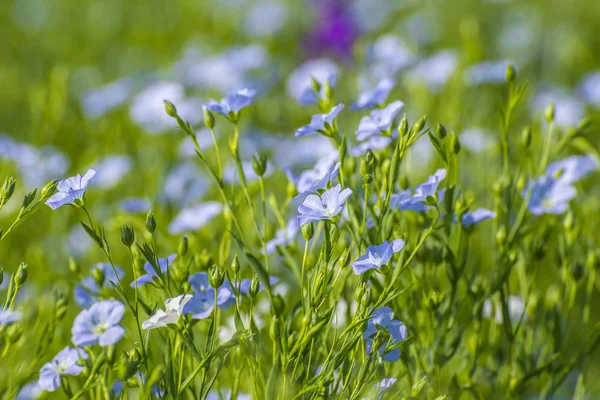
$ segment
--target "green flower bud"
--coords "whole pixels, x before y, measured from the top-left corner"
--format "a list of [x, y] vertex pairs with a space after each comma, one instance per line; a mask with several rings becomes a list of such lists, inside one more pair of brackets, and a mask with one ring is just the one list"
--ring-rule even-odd
[[14, 192], [15, 187], [16, 183], [15, 179], [12, 177], [9, 177], [5, 178], [4, 182], [0, 190], [0, 202], [5, 203], [11, 198]]
[[516, 79], [517, 73], [515, 68], [513, 64], [508, 64], [510, 65], [507, 65], [505, 74], [506, 80], [508, 83], [512, 83]]
[[256, 152], [252, 158], [252, 166], [255, 173], [260, 177], [261, 177], [265, 174], [267, 166], [267, 159], [265, 155], [257, 153]]
[[314, 227], [312, 222], [309, 223], [302, 226], [302, 234], [304, 238], [306, 241], [310, 241], [312, 238], [314, 234]]
[[516, 184], [516, 188], [518, 192], [522, 192], [524, 189], [526, 185], [526, 180], [524, 176], [522, 175], [517, 179]]
[[499, 178], [492, 186], [492, 192], [496, 198], [501, 198], [502, 196], [503, 191], [504, 187], [504, 182], [502, 178]]
[[6, 333], [8, 342], [12, 344], [16, 343], [21, 337], [24, 331], [23, 327], [20, 323], [16, 323], [9, 326]]
[[156, 228], [156, 221], [152, 212], [153, 211], [149, 211], [146, 217], [146, 229], [149, 233], [153, 234], [155, 232]]
[[367, 174], [363, 176], [364, 182], [365, 185], [370, 185], [372, 184], [374, 179], [372, 175], [371, 174]]
[[253, 298], [258, 294], [260, 287], [260, 282], [257, 276], [255, 275], [254, 275], [251, 281], [251, 282], [249, 290], [249, 295]]
[[163, 100], [166, 112], [170, 117], [175, 118], [177, 117], [177, 110], [174, 104], [171, 102], [165, 99], [166, 100]]
[[555, 115], [555, 107], [553, 103], [550, 103], [546, 108], [544, 114], [544, 116], [547, 122], [550, 123], [554, 121]]
[[275, 294], [272, 298], [272, 302], [274, 311], [277, 316], [282, 316], [285, 311], [285, 303], [281, 295], [277, 294]]
[[203, 108], [203, 113], [204, 123], [206, 127], [210, 129], [214, 129], [215, 124], [215, 120], [214, 116], [211, 111], [204, 107]]
[[19, 266], [14, 279], [14, 282], [18, 288], [22, 287], [26, 281], [28, 276], [28, 266], [26, 263], [22, 262]]
[[347, 140], [345, 135], [342, 139], [342, 141], [338, 148], [339, 160], [342, 164], [343, 164], [345, 157], [346, 159], [347, 151]]
[[422, 130], [426, 122], [427, 116], [425, 115], [419, 119], [413, 126], [413, 132], [416, 133]]
[[210, 268], [209, 273], [209, 285], [215, 289], [217, 289], [223, 285], [225, 273], [216, 265], [214, 265]]
[[98, 286], [102, 287], [104, 284], [106, 278], [105, 273], [103, 268], [98, 267], [93, 269], [92, 274], [94, 280]]
[[501, 247], [506, 243], [507, 233], [506, 227], [503, 225], [501, 225], [498, 229], [497, 233], [496, 234], [496, 240], [499, 246], [501, 246]]
[[438, 123], [436, 131], [436, 134], [439, 138], [444, 139], [447, 135], [447, 131], [445, 127], [440, 123]]
[[135, 233], [134, 229], [132, 225], [123, 225], [121, 229], [121, 240], [124, 245], [129, 248], [130, 247], [134, 244], [135, 240]]
[[311, 83], [313, 90], [317, 91], [315, 92], [320, 92], [321, 86], [319, 82], [313, 77], [311, 77]]
[[68, 267], [70, 272], [74, 275], [79, 275], [80, 271], [80, 268], [78, 264], [74, 258], [70, 257], [68, 261]]
[[528, 148], [529, 148], [532, 140], [532, 129], [529, 127], [527, 127], [522, 130], [521, 137], [521, 143], [523, 147]]
[[108, 346], [107, 351], [107, 359], [108, 365], [114, 365], [114, 364], [116, 360], [116, 354], [117, 356], [116, 348], [113, 344], [112, 346]]
[[574, 226], [575, 220], [574, 214], [570, 211], [568, 211], [565, 216], [563, 222], [563, 226], [566, 232], [571, 232]]
[[408, 121], [406, 117], [406, 115], [404, 115], [399, 124], [398, 129], [398, 133], [400, 138], [404, 137], [407, 134], [408, 130]]
[[68, 310], [69, 297], [63, 292], [55, 292], [55, 296], [54, 317], [57, 322], [62, 320], [66, 314]]
[[449, 140], [450, 138], [450, 147], [451, 151], [455, 154], [457, 154], [460, 152], [461, 148], [461, 146], [457, 136], [453, 131], [450, 135]]
[[272, 322], [270, 329], [270, 336], [274, 343], [279, 343], [281, 339], [281, 325], [278, 317], [273, 315]]
[[231, 268], [233, 273], [235, 277], [239, 276], [239, 275], [241, 268], [237, 254], [233, 256], [234, 257], [232, 261]]
[[178, 248], [178, 254], [181, 256], [183, 256], [187, 254], [188, 250], [188, 241], [187, 236], [183, 235]]
[[[28, 207], [31, 204], [34, 199], [37, 192], [37, 189], [33, 189], [32, 191], [25, 195], [22, 203], [22, 207], [24, 208]], [[74, 203], [77, 206], [83, 207], [83, 200], [81, 199], [76, 199]]]
[[294, 198], [297, 194], [297, 190], [296, 185], [292, 182], [288, 181], [287, 185], [286, 186], [286, 194], [289, 199]]
[[425, 376], [417, 382], [414, 383], [412, 387], [411, 393], [413, 397], [418, 397], [421, 392], [427, 381], [427, 377]]
[[[587, 254], [586, 261], [586, 267], [589, 269], [595, 269], [598, 265], [598, 259], [597, 254], [595, 250], [590, 249]], [[0, 277], [2, 274], [1, 269], [0, 271]], [[0, 279], [0, 283], [1, 285], [1, 281]]]

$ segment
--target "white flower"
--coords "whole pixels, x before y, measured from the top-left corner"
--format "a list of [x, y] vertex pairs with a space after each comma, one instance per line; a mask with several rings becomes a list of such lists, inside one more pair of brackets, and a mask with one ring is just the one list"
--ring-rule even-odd
[[165, 301], [165, 310], [160, 309], [147, 320], [142, 323], [142, 328], [148, 330], [167, 326], [169, 324], [176, 324], [182, 314], [183, 308], [191, 299], [192, 295], [189, 294], [185, 295], [181, 295], [174, 298], [170, 298]]

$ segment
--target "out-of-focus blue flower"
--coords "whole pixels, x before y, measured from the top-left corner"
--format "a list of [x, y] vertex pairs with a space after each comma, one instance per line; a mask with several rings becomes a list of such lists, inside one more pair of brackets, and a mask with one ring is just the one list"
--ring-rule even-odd
[[392, 208], [396, 208], [402, 210], [408, 210], [420, 212], [428, 210], [429, 206], [425, 205], [424, 202], [429, 196], [433, 196], [437, 191], [438, 203], [444, 198], [445, 190], [444, 190], [436, 191], [441, 181], [445, 178], [447, 173], [445, 169], [438, 169], [434, 174], [430, 176], [426, 182], [416, 187], [414, 192], [412, 195], [410, 189], [405, 190], [397, 194], [392, 195], [391, 201], [390, 203]]
[[450, 50], [447, 50], [438, 52], [426, 59], [419, 62], [410, 72], [409, 79], [415, 81], [423, 81], [431, 90], [436, 91], [447, 82], [454, 72], [458, 65], [458, 58], [455, 52]]
[[376, 400], [380, 400], [382, 399], [384, 394], [390, 387], [396, 383], [397, 379], [395, 378], [384, 378], [379, 382], [378, 387], [378, 391], [377, 395]]
[[569, 202], [577, 195], [576, 190], [572, 185], [594, 171], [598, 169], [598, 162], [592, 157], [588, 155], [584, 156], [572, 156], [562, 160], [549, 164], [544, 175], [531, 182], [525, 189], [522, 194], [523, 198], [529, 197], [528, 207], [531, 213], [535, 215], [550, 214], [562, 214], [569, 208]]
[[148, 212], [152, 207], [152, 203], [149, 199], [143, 198], [128, 198], [121, 201], [120, 207], [123, 211], [131, 213], [137, 213]]
[[97, 344], [104, 347], [116, 344], [124, 336], [125, 330], [119, 323], [123, 317], [125, 308], [122, 302], [111, 300], [104, 300], [93, 304], [89, 309], [82, 310], [77, 316], [74, 321], [72, 329], [72, 340], [75, 345], [81, 347], [91, 346]]
[[463, 214], [461, 221], [462, 226], [467, 227], [478, 224], [486, 220], [496, 218], [496, 212], [484, 208], [480, 208], [470, 212], [470, 210]]
[[391, 103], [383, 109], [379, 110], [379, 109], [371, 111], [369, 116], [362, 117], [358, 128], [355, 133], [359, 142], [372, 136], [377, 135], [384, 131], [389, 130], [396, 116], [403, 107], [404, 103], [400, 101], [396, 101]]
[[115, 266], [118, 276], [115, 273], [109, 263], [97, 263], [92, 269], [92, 271], [96, 269], [101, 269], [105, 278], [101, 288], [92, 276], [89, 276], [81, 280], [78, 285], [75, 286], [74, 293], [74, 297], [76, 302], [80, 307], [85, 308], [90, 307], [94, 302], [98, 300], [98, 295], [101, 291], [103, 287], [105, 287], [111, 282], [116, 283], [124, 277], [125, 273], [119, 266]]
[[176, 324], [183, 313], [184, 306], [192, 299], [192, 295], [186, 294], [188, 295], [181, 295], [174, 298], [170, 298], [165, 301], [165, 310], [159, 309], [147, 320], [142, 323], [142, 329], [148, 330], [167, 326], [169, 324]]
[[[242, 161], [242, 168], [247, 182], [253, 182], [258, 180], [259, 176], [255, 172], [251, 161]], [[231, 183], [235, 180], [238, 181], [237, 167], [231, 163], [223, 172], [223, 181], [227, 183]], [[265, 172], [263, 178], [269, 177], [273, 172], [273, 168], [271, 163], [267, 161]]]
[[476, 154], [487, 150], [495, 144], [495, 138], [493, 132], [486, 129], [478, 128], [470, 128], [472, 129], [467, 129], [462, 132], [459, 137], [461, 146], [467, 149], [471, 152]]
[[344, 108], [344, 104], [339, 104], [332, 108], [328, 113], [324, 114], [319, 114], [313, 115], [309, 124], [301, 127], [296, 130], [295, 135], [296, 137], [300, 137], [308, 135], [322, 133], [326, 133], [330, 128], [340, 111]]
[[312, 194], [308, 195], [302, 204], [298, 208], [300, 215], [298, 218], [299, 225], [302, 226], [308, 223], [323, 220], [330, 219], [336, 216], [341, 212], [348, 197], [352, 194], [352, 190], [348, 188], [342, 190], [340, 183], [334, 187], [326, 191], [321, 195]]
[[546, 87], [539, 90], [534, 97], [531, 104], [531, 110], [534, 115], [538, 117], [543, 115], [544, 111], [549, 104], [554, 104], [555, 110], [554, 123], [559, 126], [565, 127], [572, 126], [576, 126], [585, 116], [585, 103], [578, 98], [572, 95], [568, 89], [557, 87]]
[[178, 215], [174, 219], [169, 226], [169, 233], [174, 235], [186, 232], [193, 232], [198, 230], [211, 221], [211, 220], [222, 212], [222, 204], [214, 201], [206, 202], [193, 207], [182, 209]]
[[228, 118], [233, 118], [244, 108], [252, 104], [253, 97], [256, 93], [255, 90], [244, 88], [233, 93], [222, 99], [221, 102], [211, 99], [207, 102], [203, 108], [205, 108], [211, 111], [216, 112]]
[[402, 69], [414, 62], [415, 56], [398, 36], [392, 35], [385, 35], [380, 37], [368, 48], [366, 56], [367, 62], [369, 66], [369, 70], [373, 72], [374, 76], [380, 79], [391, 78]]
[[364, 155], [368, 150], [375, 151], [383, 150], [389, 146], [392, 142], [392, 138], [384, 136], [371, 136], [367, 141], [363, 142], [356, 146], [357, 147], [352, 148], [350, 152], [352, 156], [357, 157]]
[[178, 113], [183, 119], [194, 125], [198, 124], [202, 119], [202, 113], [197, 111], [201, 108], [201, 101], [196, 98], [185, 98], [185, 88], [182, 84], [174, 82], [163, 81], [154, 83], [139, 93], [132, 101], [130, 109], [130, 116], [132, 120], [144, 128], [144, 130], [151, 134], [159, 134], [176, 128], [176, 121], [165, 112], [163, 99], [170, 101], [176, 105]]
[[395, 84], [395, 80], [387, 78], [380, 81], [374, 89], [367, 90], [361, 93], [358, 98], [356, 102], [352, 106], [352, 110], [358, 110], [372, 108], [383, 105]]
[[5, 309], [0, 309], [0, 327], [3, 326], [7, 326], [19, 321], [22, 319], [22, 313], [18, 311], [16, 311]]
[[[210, 316], [214, 310], [215, 300], [215, 289], [209, 286], [208, 274], [204, 273], [195, 273], [188, 278], [188, 281], [195, 292], [193, 296], [183, 309], [183, 314], [193, 314], [192, 319], [204, 319]], [[225, 281], [222, 286], [217, 289], [217, 307], [221, 309], [225, 309], [235, 303], [235, 296], [233, 291], [229, 282]]]
[[57, 192], [46, 201], [46, 203], [53, 211], [64, 205], [73, 205], [77, 199], [81, 200], [90, 181], [96, 173], [93, 169], [89, 169], [83, 177], [79, 175], [60, 181], [57, 186]]
[[471, 66], [465, 71], [464, 76], [465, 80], [471, 85], [488, 84], [486, 83], [499, 84], [506, 83], [506, 69], [511, 62], [506, 60], [501, 60], [499, 61], [492, 61], [482, 62]]
[[584, 76], [577, 89], [577, 94], [589, 104], [597, 108], [600, 108], [600, 71], [594, 71]]
[[408, 337], [405, 325], [401, 322], [397, 320], [393, 320], [394, 314], [390, 307], [384, 306], [374, 311], [371, 316], [368, 322], [367, 328], [363, 334], [363, 338], [367, 341], [366, 353], [370, 354], [372, 350], [373, 338], [378, 332], [382, 330], [390, 335], [390, 338], [388, 342], [380, 347], [379, 351], [385, 361], [394, 362], [400, 358], [400, 349], [397, 347], [390, 351], [386, 352], [386, 348], [402, 341]]
[[133, 82], [129, 79], [123, 79], [108, 84], [104, 86], [85, 93], [82, 99], [82, 104], [84, 112], [89, 118], [98, 118], [115, 109], [123, 105], [133, 93]]
[[405, 242], [401, 239], [396, 239], [391, 242], [385, 241], [381, 245], [368, 247], [365, 255], [363, 255], [353, 262], [352, 266], [355, 274], [359, 275], [371, 269], [379, 269], [384, 265], [388, 264], [394, 254], [401, 251], [403, 249]]
[[287, 223], [285, 230], [283, 229], [278, 229], [274, 238], [270, 240], [266, 243], [266, 254], [273, 254], [276, 250], [278, 246], [287, 246], [294, 242], [295, 238], [299, 231], [299, 227], [298, 223], [297, 218], [291, 218]]
[[177, 165], [169, 172], [166, 178], [161, 196], [163, 200], [182, 206], [187, 206], [192, 205], [205, 194], [210, 186], [208, 179], [205, 175], [201, 174], [197, 166], [193, 163], [188, 161]]
[[43, 391], [38, 380], [29, 383], [23, 386], [17, 395], [16, 400], [33, 400], [37, 399], [42, 395]]
[[320, 189], [325, 189], [329, 182], [333, 181], [338, 176], [341, 163], [336, 161], [330, 168], [323, 173], [318, 169], [309, 170], [302, 173], [297, 183], [298, 194], [296, 198], [301, 198]]
[[102, 188], [112, 188], [122, 180], [133, 168], [133, 161], [130, 156], [122, 155], [111, 155], [95, 163], [91, 168], [96, 171], [96, 175], [92, 185]]
[[286, 84], [286, 90], [289, 96], [295, 99], [302, 104], [314, 104], [315, 100], [321, 98], [321, 93], [314, 92], [313, 83], [313, 79], [323, 88], [326, 81], [331, 87], [335, 86], [336, 78], [339, 72], [337, 65], [328, 59], [321, 58], [312, 60], [306, 62], [291, 73], [288, 78]]
[[[135, 281], [131, 283], [131, 287], [134, 288], [137, 286], [142, 286], [149, 283], [153, 283], [153, 278], [158, 276], [152, 265], [147, 261], [143, 267], [147, 274], [141, 276]], [[177, 257], [177, 254], [172, 254], [166, 258], [161, 258], [157, 261], [162, 274], [166, 274], [169, 267], [174, 261]]]
[[288, 14], [288, 10], [283, 3], [271, 0], [264, 0], [252, 5], [249, 11], [245, 14], [244, 21], [244, 29], [247, 34], [254, 37], [265, 37], [276, 34], [278, 32], [286, 25]]
[[66, 375], [71, 375], [78, 376], [83, 370], [85, 366], [79, 365], [79, 361], [87, 359], [88, 357], [87, 353], [81, 349], [73, 348], [67, 346], [56, 355], [52, 361], [47, 363], [41, 368], [40, 373], [39, 385], [43, 390], [50, 391], [56, 391], [61, 385], [61, 376]]
[[72, 227], [67, 235], [66, 242], [66, 248], [69, 254], [76, 256], [83, 256], [94, 244], [94, 242], [81, 225], [78, 223]]

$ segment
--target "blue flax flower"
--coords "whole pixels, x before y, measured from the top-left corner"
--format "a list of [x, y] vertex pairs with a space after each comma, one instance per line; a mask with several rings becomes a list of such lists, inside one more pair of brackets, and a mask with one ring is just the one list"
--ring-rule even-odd
[[125, 331], [123, 327], [118, 325], [123, 317], [125, 308], [122, 302], [111, 300], [104, 300], [94, 304], [89, 308], [82, 311], [78, 314], [74, 321], [72, 329], [72, 340], [74, 344], [80, 347], [90, 346], [96, 344], [104, 347], [116, 344], [124, 335]]
[[310, 123], [297, 129], [295, 133], [295, 137], [300, 137], [308, 135], [316, 134], [320, 133], [324, 134], [328, 134], [335, 119], [339, 113], [344, 107], [344, 104], [339, 104], [334, 107], [327, 113], [323, 114], [317, 114], [312, 116]]
[[273, 254], [276, 250], [278, 246], [287, 246], [294, 242], [295, 238], [299, 231], [299, 227], [298, 223], [297, 218], [291, 218], [287, 223], [285, 229], [278, 229], [275, 235], [275, 237], [266, 243], [266, 254]]
[[57, 186], [57, 192], [46, 201], [46, 203], [53, 211], [64, 205], [71, 205], [75, 204], [76, 200], [82, 200], [86, 189], [90, 181], [96, 173], [94, 169], [89, 169], [83, 177], [79, 175], [60, 181]]
[[336, 216], [341, 212], [346, 201], [352, 193], [352, 190], [348, 188], [342, 190], [341, 185], [339, 184], [334, 187], [325, 191], [321, 196], [315, 194], [311, 194], [307, 196], [303, 203], [299, 206], [298, 210], [300, 214], [298, 218], [299, 225], [302, 226], [308, 223], [323, 220], [330, 219]]
[[169, 226], [169, 233], [174, 235], [187, 232], [195, 232], [210, 222], [211, 220], [222, 212], [222, 204], [214, 201], [209, 201], [195, 206], [182, 209], [178, 215], [174, 219]]
[[352, 266], [355, 274], [359, 275], [371, 269], [379, 269], [384, 265], [388, 264], [394, 254], [402, 250], [405, 243], [403, 239], [396, 239], [391, 242], [385, 241], [380, 245], [368, 247], [365, 255], [362, 256], [352, 263]]
[[84, 367], [79, 365], [79, 361], [87, 359], [88, 357], [87, 353], [83, 350], [67, 346], [56, 355], [52, 361], [47, 363], [41, 368], [40, 373], [39, 385], [43, 390], [50, 391], [56, 391], [61, 385], [61, 376], [66, 375], [70, 375], [77, 376], [83, 371]]
[[484, 208], [480, 208], [473, 211], [468, 211], [463, 214], [461, 218], [461, 222], [464, 227], [467, 227], [478, 224], [486, 220], [496, 218], [496, 212]]
[[374, 151], [386, 149], [392, 142], [392, 138], [384, 136], [372, 136], [367, 140], [352, 148], [350, 152], [353, 157], [359, 157], [367, 153], [368, 150]]
[[404, 104], [400, 101], [396, 101], [391, 103], [383, 109], [379, 109], [371, 111], [370, 115], [361, 118], [358, 129], [355, 132], [358, 140], [362, 141], [372, 136], [377, 135], [385, 131], [389, 130], [396, 116], [402, 108]]
[[387, 332], [390, 336], [389, 341], [380, 347], [379, 351], [385, 361], [394, 362], [400, 358], [400, 349], [397, 347], [390, 351], [386, 351], [387, 345], [391, 346], [400, 342], [406, 339], [408, 335], [405, 325], [401, 322], [397, 320], [393, 320], [394, 314], [390, 307], [383, 306], [373, 312], [371, 317], [368, 322], [367, 328], [363, 334], [363, 338], [367, 341], [366, 351], [367, 355], [371, 353], [372, 349], [373, 341], [374, 336], [380, 331]]
[[[153, 283], [153, 278], [158, 276], [156, 272], [152, 265], [147, 261], [143, 267], [147, 274], [141, 276], [135, 281], [131, 283], [131, 287], [135, 288], [137, 282], [137, 286], [142, 286], [149, 283]], [[177, 256], [177, 254], [173, 254], [165, 258], [159, 258], [158, 263], [162, 274], [166, 274], [169, 266], [173, 263]]]
[[303, 172], [300, 176], [297, 182], [297, 187], [298, 195], [294, 198], [298, 199], [315, 192], [320, 189], [325, 189], [329, 183], [335, 179], [338, 175], [341, 164], [340, 162], [335, 162], [326, 170], [324, 170], [317, 168]]
[[[198, 319], [204, 319], [209, 317], [213, 313], [215, 302], [215, 290], [209, 284], [208, 274], [202, 272], [191, 275], [188, 279], [189, 284], [195, 292], [193, 296], [183, 308], [183, 314], [193, 314], [191, 318]], [[217, 307], [221, 309], [226, 309], [230, 306], [235, 303], [235, 296], [229, 281], [224, 281], [217, 291]]]
[[18, 311], [16, 311], [5, 309], [0, 309], [0, 327], [5, 326], [7, 326], [19, 321], [22, 319], [22, 313]]
[[384, 104], [389, 94], [393, 88], [395, 84], [395, 80], [387, 78], [380, 81], [374, 89], [369, 90], [362, 92], [359, 96], [357, 100], [352, 106], [352, 110], [357, 110], [374, 108], [380, 106]]
[[447, 173], [445, 169], [438, 169], [434, 174], [430, 176], [426, 182], [417, 186], [412, 194], [410, 189], [405, 190], [393, 195], [390, 203], [392, 207], [402, 210], [408, 210], [420, 212], [427, 211], [430, 207], [425, 204], [424, 203], [428, 196], [433, 196], [437, 190], [438, 203], [444, 198], [445, 193], [444, 189], [438, 191], [438, 187], [442, 180], [445, 179]]
[[252, 104], [253, 97], [257, 92], [254, 90], [245, 88], [231, 94], [224, 98], [219, 102], [211, 98], [203, 107], [211, 111], [216, 112], [230, 119], [234, 118], [235, 119], [238, 114], [243, 108]]
[[74, 297], [76, 302], [80, 307], [85, 308], [89, 307], [97, 300], [102, 288], [107, 286], [111, 282], [116, 283], [124, 277], [125, 273], [119, 266], [115, 266], [117, 276], [109, 263], [98, 263], [91, 269], [101, 269], [105, 278], [100, 287], [92, 275], [81, 280], [78, 285], [75, 286], [74, 293]]

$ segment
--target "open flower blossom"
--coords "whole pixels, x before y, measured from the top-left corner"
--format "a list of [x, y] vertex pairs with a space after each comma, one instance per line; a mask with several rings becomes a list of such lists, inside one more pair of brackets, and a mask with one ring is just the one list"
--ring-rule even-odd
[[117, 276], [109, 263], [97, 263], [91, 270], [101, 269], [104, 275], [104, 279], [101, 286], [96, 282], [95, 278], [91, 275], [81, 280], [78, 285], [75, 286], [74, 293], [74, 297], [77, 304], [81, 307], [86, 308], [91, 306], [96, 301], [98, 296], [104, 287], [110, 287], [110, 282], [116, 283], [124, 277], [125, 273], [119, 266], [115, 266]]
[[[210, 316], [214, 310], [215, 300], [215, 289], [210, 286], [208, 274], [203, 272], [191, 274], [188, 280], [194, 292], [192, 297], [183, 308], [183, 314], [193, 314], [192, 319], [204, 319]], [[229, 281], [225, 280], [221, 286], [217, 289], [217, 307], [221, 309], [226, 309], [230, 306], [235, 303], [235, 296]]]
[[[149, 283], [154, 283], [153, 278], [158, 276], [155, 270], [149, 262], [145, 262], [144, 269], [147, 274], [141, 276], [135, 281], [131, 283], [131, 287], [134, 288], [137, 286], [142, 286]], [[162, 274], [166, 274], [169, 267], [177, 257], [177, 254], [173, 254], [165, 258], [161, 258], [157, 261]]]
[[400, 358], [400, 349], [396, 347], [390, 351], [386, 351], [387, 347], [403, 341], [408, 337], [406, 328], [404, 324], [397, 320], [393, 320], [394, 314], [391, 308], [387, 306], [383, 306], [373, 312], [368, 322], [367, 328], [363, 334], [363, 337], [366, 341], [366, 351], [367, 355], [371, 353], [373, 344], [374, 336], [380, 331], [388, 333], [390, 337], [388, 341], [379, 347], [379, 351], [385, 361], [394, 362]]
[[71, 205], [75, 204], [76, 200], [82, 200], [86, 189], [90, 181], [96, 173], [94, 169], [89, 169], [83, 177], [79, 175], [60, 181], [57, 186], [57, 192], [48, 199], [45, 204], [47, 204], [53, 211], [64, 205]]
[[211, 98], [203, 107], [211, 111], [216, 112], [228, 118], [230, 118], [236, 115], [244, 108], [252, 104], [253, 97], [256, 93], [255, 90], [244, 88], [233, 93], [224, 98], [219, 102]]
[[380, 81], [374, 89], [363, 91], [359, 96], [356, 102], [352, 105], [351, 109], [354, 110], [368, 109], [383, 105], [395, 84], [395, 80], [387, 78]]
[[325, 189], [329, 183], [333, 181], [338, 176], [341, 163], [339, 162], [335, 162], [326, 170], [314, 169], [303, 172], [297, 182], [297, 189], [298, 193], [295, 198], [297, 199], [302, 198], [311, 193], [315, 193], [318, 189]]
[[169, 226], [169, 233], [174, 235], [189, 232], [193, 232], [197, 231], [211, 221], [211, 220], [222, 212], [222, 204], [214, 201], [210, 201], [195, 206], [182, 209], [178, 215], [173, 220]]
[[113, 345], [120, 341], [126, 331], [119, 323], [123, 317], [125, 308], [123, 304], [119, 301], [109, 300], [103, 300], [92, 305], [91, 307], [80, 312], [75, 319], [71, 330], [73, 343], [80, 347], [84, 347], [98, 344], [103, 347]]
[[266, 243], [266, 254], [273, 254], [276, 250], [278, 246], [287, 246], [293, 243], [299, 231], [299, 227], [298, 223], [297, 218], [291, 218], [287, 223], [285, 229], [281, 229], [281, 228], [277, 230], [274, 238], [270, 240]]
[[342, 190], [341, 184], [337, 184], [336, 186], [323, 192], [322, 195], [312, 194], [308, 195], [302, 204], [298, 208], [300, 215], [298, 218], [299, 225], [302, 226], [308, 223], [323, 220], [330, 219], [338, 215], [343, 209], [345, 203], [349, 196], [353, 193], [351, 189], [347, 188]]
[[89, 356], [84, 350], [67, 346], [56, 355], [52, 361], [47, 363], [41, 368], [40, 373], [39, 385], [43, 390], [50, 391], [56, 391], [61, 385], [61, 377], [64, 375], [70, 375], [77, 376], [83, 371], [84, 366], [79, 364], [80, 360], [86, 360]]
[[355, 274], [359, 275], [371, 269], [379, 269], [384, 265], [388, 264], [394, 254], [401, 251], [403, 249], [405, 242], [401, 239], [396, 239], [391, 242], [385, 241], [380, 245], [368, 247], [366, 253], [353, 262], [352, 266]]
[[330, 130], [333, 123], [340, 111], [344, 108], [344, 104], [338, 104], [331, 109], [328, 113], [322, 114], [317, 114], [312, 116], [310, 123], [297, 129], [295, 133], [295, 137], [301, 137], [303, 136], [321, 133], [326, 134]]
[[420, 212], [427, 211], [430, 207], [425, 204], [424, 203], [428, 196], [432, 196], [437, 193], [438, 199], [438, 203], [444, 198], [445, 190], [437, 190], [439, 185], [443, 179], [445, 179], [447, 172], [445, 169], [438, 169], [434, 174], [430, 176], [426, 182], [417, 186], [412, 194], [410, 189], [405, 190], [393, 195], [390, 203], [392, 208], [396, 208], [403, 211], [408, 210]]
[[473, 211], [468, 211], [463, 214], [461, 218], [461, 222], [462, 226], [467, 227], [478, 224], [486, 220], [496, 218], [496, 212], [484, 208], [480, 208]]
[[22, 313], [19, 311], [10, 310], [6, 309], [0, 309], [0, 327], [5, 326], [7, 326], [19, 321], [22, 319]]
[[548, 165], [545, 174], [531, 182], [524, 190], [522, 194], [523, 198], [529, 197], [528, 207], [531, 213], [535, 215], [550, 214], [563, 214], [569, 207], [569, 203], [577, 194], [576, 190], [572, 185], [585, 177], [598, 168], [597, 160], [587, 154], [586, 156], [572, 156], [562, 160], [554, 162]]
[[369, 116], [365, 116], [361, 118], [358, 128], [355, 132], [357, 138], [360, 142], [372, 136], [377, 135], [385, 131], [389, 130], [395, 118], [402, 108], [404, 103], [400, 101], [396, 101], [391, 103], [384, 108], [371, 111]]
[[147, 320], [142, 323], [142, 328], [148, 330], [167, 326], [169, 324], [176, 324], [183, 313], [183, 308], [191, 299], [193, 295], [187, 294], [168, 299], [164, 302], [165, 306], [165, 310], [159, 309]]

